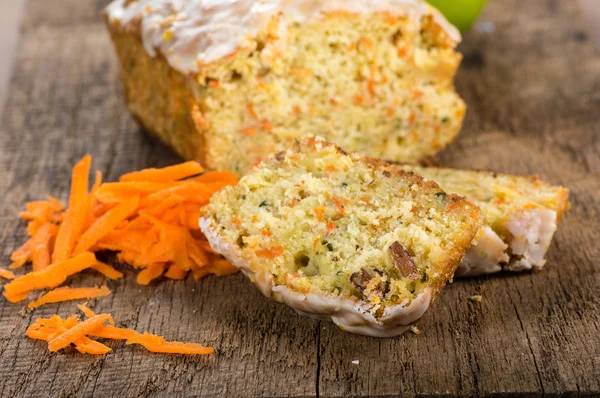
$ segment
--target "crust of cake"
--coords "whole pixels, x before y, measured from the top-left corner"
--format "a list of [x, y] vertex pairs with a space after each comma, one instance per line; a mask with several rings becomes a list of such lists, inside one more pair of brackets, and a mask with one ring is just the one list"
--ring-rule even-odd
[[209, 167], [205, 154], [205, 135], [207, 127], [202, 124], [202, 116], [197, 99], [193, 95], [195, 82], [193, 77], [181, 73], [172, 68], [162, 56], [151, 57], [144, 48], [136, 28], [122, 28], [118, 23], [111, 23], [105, 14], [104, 19], [120, 61], [123, 92], [126, 107], [139, 123], [150, 133], [158, 138], [185, 159], [196, 160]]

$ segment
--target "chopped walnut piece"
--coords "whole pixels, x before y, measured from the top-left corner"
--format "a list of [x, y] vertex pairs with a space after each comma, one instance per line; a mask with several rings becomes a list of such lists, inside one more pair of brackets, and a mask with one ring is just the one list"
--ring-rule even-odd
[[373, 277], [363, 268], [358, 272], [353, 273], [350, 277], [350, 281], [359, 289], [362, 290], [366, 288], [369, 282]]
[[400, 272], [402, 276], [407, 277], [413, 280], [419, 280], [421, 276], [415, 264], [410, 255], [402, 245], [398, 241], [394, 241], [390, 246], [388, 250], [389, 250], [392, 259], [395, 266]]

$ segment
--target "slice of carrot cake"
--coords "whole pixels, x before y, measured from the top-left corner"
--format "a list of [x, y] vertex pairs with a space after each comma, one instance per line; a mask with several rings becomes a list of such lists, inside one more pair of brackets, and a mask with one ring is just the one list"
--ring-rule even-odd
[[214, 249], [244, 271], [266, 296], [287, 304], [301, 313], [333, 321], [345, 331], [376, 336], [393, 336], [401, 333], [422, 316], [436, 295], [451, 278], [481, 225], [480, 210], [474, 205], [456, 195], [446, 193], [435, 183], [393, 165], [357, 154], [348, 154], [320, 138], [308, 136], [256, 167], [234, 187], [228, 187], [214, 194], [200, 221], [201, 228]]
[[546, 261], [545, 256], [562, 215], [569, 208], [568, 189], [560, 186], [554, 186], [534, 176], [517, 176], [484, 171], [459, 170], [429, 167], [401, 166], [404, 170], [412, 171], [436, 182], [447, 192], [451, 192], [463, 196], [480, 207], [485, 223], [476, 236], [477, 244], [468, 250], [466, 256], [456, 272], [456, 276], [472, 276], [497, 272], [502, 270], [515, 271], [523, 271], [542, 268]]

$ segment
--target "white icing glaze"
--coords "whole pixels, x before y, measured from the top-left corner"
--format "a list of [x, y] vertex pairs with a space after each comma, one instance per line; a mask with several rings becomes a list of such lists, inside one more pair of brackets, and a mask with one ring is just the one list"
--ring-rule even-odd
[[502, 267], [499, 263], [508, 263], [509, 257], [506, 252], [508, 245], [488, 226], [484, 226], [478, 232], [476, 238], [476, 243], [468, 249], [466, 255], [454, 274], [458, 277], [463, 277], [487, 274], [501, 271]]
[[197, 72], [199, 64], [207, 64], [233, 53], [239, 48], [243, 48], [245, 42], [266, 28], [272, 17], [281, 13], [287, 21], [306, 23], [317, 21], [323, 14], [338, 11], [363, 14], [387, 11], [405, 15], [417, 21], [421, 16], [431, 14], [436, 22], [445, 30], [450, 38], [457, 44], [461, 38], [460, 33], [438, 11], [421, 0], [213, 0], [139, 0], [127, 3], [127, 0], [114, 0], [106, 9], [109, 20], [119, 22], [123, 27], [140, 21], [142, 42], [148, 54], [154, 57], [159, 52], [164, 56], [172, 67], [184, 73]]
[[348, 332], [375, 337], [392, 337], [403, 333], [427, 311], [432, 298], [432, 292], [429, 288], [420, 293], [409, 305], [401, 304], [386, 308], [380, 318], [376, 318], [370, 311], [372, 307], [369, 303], [345, 297], [329, 295], [325, 293], [313, 293], [303, 294], [295, 291], [284, 285], [276, 285], [271, 274], [254, 272], [243, 258], [239, 250], [230, 243], [220, 238], [218, 234], [218, 229], [209, 219], [201, 218], [199, 223], [202, 231], [207, 238], [212, 248], [226, 258], [235, 266], [241, 269], [246, 276], [254, 283], [265, 296], [286, 304], [300, 314], [323, 320], [331, 320], [343, 330]]
[[[542, 268], [546, 261], [544, 258], [557, 227], [557, 212], [549, 209], [532, 209], [511, 214], [504, 224], [510, 235], [506, 243], [488, 226], [482, 227], [476, 237], [477, 242], [469, 249], [454, 275], [458, 277], [474, 276], [498, 272], [502, 270], [502, 264], [506, 264], [505, 269], [516, 272]], [[509, 253], [516, 257], [510, 257]]]
[[544, 258], [545, 254], [549, 247], [553, 236], [557, 228], [557, 215], [556, 211], [547, 209], [533, 209], [514, 214], [509, 219], [505, 225], [511, 236], [509, 244], [511, 254], [520, 257], [515, 260], [511, 261], [507, 268], [511, 271], [521, 271], [542, 268], [546, 261]]

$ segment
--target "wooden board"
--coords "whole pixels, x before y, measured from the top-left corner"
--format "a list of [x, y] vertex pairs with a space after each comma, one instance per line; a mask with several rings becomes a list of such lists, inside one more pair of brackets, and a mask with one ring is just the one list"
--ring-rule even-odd
[[[135, 284], [132, 272], [125, 281], [108, 283], [115, 294], [92, 304], [96, 311], [110, 311], [121, 325], [153, 332], [174, 339], [202, 342], [217, 348], [215, 357], [189, 358], [149, 354], [140, 348], [113, 343], [114, 352], [99, 358], [72, 353], [50, 354], [42, 343], [25, 338], [23, 333], [34, 318], [57, 312], [65, 316], [75, 312], [75, 303], [45, 306], [31, 313], [0, 298], [0, 397], [77, 396], [383, 396], [479, 396], [493, 394], [538, 396], [562, 394], [600, 396], [600, 227], [600, 60], [583, 28], [576, 2], [565, 0], [491, 0], [482, 18], [489, 33], [474, 30], [467, 35], [461, 48], [465, 57], [456, 85], [470, 107], [462, 136], [438, 160], [443, 165], [490, 169], [515, 173], [535, 173], [571, 189], [572, 206], [560, 227], [543, 271], [530, 274], [495, 276], [457, 281], [448, 287], [419, 324], [422, 335], [407, 334], [393, 339], [375, 339], [343, 333], [331, 324], [300, 317], [289, 308], [268, 301], [240, 275], [184, 282], [162, 281], [146, 288]], [[106, 0], [29, 0], [10, 87], [0, 126], [0, 263], [8, 265], [9, 255], [25, 238], [25, 227], [16, 215], [26, 201], [42, 198], [49, 193], [65, 200], [71, 166], [87, 151], [94, 156], [93, 167], [102, 170], [109, 181], [123, 173], [144, 167], [167, 165], [179, 161], [171, 152], [141, 131], [122, 106], [117, 64], [99, 15]], [[102, 279], [90, 272], [74, 279], [74, 284], [100, 283]], [[478, 293], [484, 297], [480, 304], [467, 300]]]

